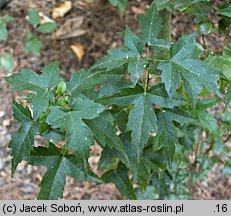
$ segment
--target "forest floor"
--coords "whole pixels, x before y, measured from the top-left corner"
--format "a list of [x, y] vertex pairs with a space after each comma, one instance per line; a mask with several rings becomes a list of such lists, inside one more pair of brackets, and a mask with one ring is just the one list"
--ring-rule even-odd
[[[125, 14], [121, 15], [118, 9], [113, 7], [105, 1], [99, 0], [94, 3], [90, 0], [78, 1], [72, 0], [72, 8], [70, 12], [62, 18], [57, 19], [58, 29], [55, 33], [49, 34], [45, 34], [37, 33], [27, 21], [26, 18], [29, 8], [35, 8], [50, 18], [53, 9], [65, 1], [51, 0], [38, 1], [28, 0], [23, 1], [12, 0], [1, 12], [0, 16], [7, 15], [14, 17], [14, 21], [10, 22], [7, 26], [9, 32], [9, 36], [7, 42], [0, 42], [0, 56], [4, 53], [10, 54], [14, 60], [14, 72], [26, 67], [39, 73], [43, 67], [54, 59], [60, 62], [62, 76], [68, 79], [72, 73], [83, 67], [86, 68], [90, 66], [106, 53], [108, 49], [119, 47], [123, 44], [121, 33], [127, 24], [133, 31], [138, 32], [138, 15], [145, 12], [148, 5], [148, 1], [134, 0], [130, 1]], [[35, 199], [39, 189], [39, 184], [45, 169], [42, 167], [33, 167], [29, 166], [25, 163], [20, 164], [13, 179], [11, 179], [10, 155], [10, 151], [7, 147], [12, 135], [18, 127], [12, 116], [11, 106], [13, 97], [18, 96], [11, 91], [2, 77], [10, 75], [0, 68], [0, 199]], [[208, 175], [208, 182], [201, 181], [196, 183], [192, 192], [192, 199], [231, 199], [231, 178], [223, 178], [221, 167], [215, 167]], [[64, 199], [124, 199], [112, 184], [102, 185], [97, 185], [90, 183], [80, 183], [68, 177], [64, 195]], [[194, 32], [196, 28], [193, 23], [193, 17], [187, 16], [183, 14], [176, 14], [173, 18], [173, 28], [172, 35], [175, 41], [182, 35]], [[32, 54], [25, 54], [24, 47], [26, 36], [28, 32], [33, 32], [42, 42], [41, 56], [36, 56]], [[90, 164], [96, 168], [100, 153], [100, 147], [93, 147]], [[80, 53], [78, 58], [71, 48], [74, 44]], [[218, 37], [213, 42], [216, 47], [222, 43]], [[69, 24], [72, 19], [78, 25]], [[73, 32], [80, 36], [72, 37]]]

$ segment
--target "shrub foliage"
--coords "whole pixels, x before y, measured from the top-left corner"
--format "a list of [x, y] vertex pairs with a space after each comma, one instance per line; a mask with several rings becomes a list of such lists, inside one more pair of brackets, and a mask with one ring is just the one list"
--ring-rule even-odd
[[[230, 23], [230, 8], [227, 0], [219, 4], [219, 10], [215, 12], [210, 1], [181, 1], [175, 0], [163, 1], [155, 0], [150, 7], [145, 15], [140, 15], [139, 22], [141, 34], [137, 35], [127, 26], [125, 31], [123, 47], [109, 50], [107, 55], [87, 70], [82, 69], [72, 75], [69, 81], [63, 80], [59, 75], [60, 71], [58, 62], [52, 62], [43, 69], [41, 76], [28, 69], [23, 69], [18, 73], [6, 78], [12, 89], [30, 93], [23, 96], [23, 101], [13, 102], [13, 111], [15, 119], [22, 125], [13, 136], [9, 146], [12, 150], [12, 174], [13, 176], [19, 163], [23, 160], [34, 166], [46, 166], [47, 170], [40, 185], [41, 189], [38, 198], [43, 199], [57, 199], [62, 197], [67, 175], [81, 181], [101, 183], [114, 183], [120, 192], [129, 199], [157, 199], [186, 198], [189, 194], [189, 187], [196, 180], [206, 178], [206, 174], [215, 163], [220, 162], [225, 163], [224, 173], [228, 175], [231, 171], [231, 163], [225, 143], [230, 138], [231, 118], [229, 110], [231, 95], [231, 87], [230, 83], [231, 75], [231, 47], [227, 43], [227, 48], [218, 57], [217, 52], [197, 42], [198, 32], [183, 36], [175, 42], [169, 41], [169, 37], [164, 36], [166, 29], [171, 27], [162, 21], [175, 10], [185, 11], [194, 15], [199, 30], [203, 37], [213, 33], [225, 33]], [[98, 166], [99, 174], [93, 173], [88, 163], [91, 145], [96, 143], [101, 146], [103, 150]], [[38, 134], [43, 137], [45, 144], [41, 146], [35, 146], [34, 137]], [[210, 16], [214, 12], [219, 18], [220, 25], [216, 28]], [[29, 21], [35, 28], [37, 25], [37, 17], [35, 13]], [[209, 110], [218, 105], [222, 108], [213, 116]], [[110, 1], [114, 4], [121, 5], [124, 1]]]

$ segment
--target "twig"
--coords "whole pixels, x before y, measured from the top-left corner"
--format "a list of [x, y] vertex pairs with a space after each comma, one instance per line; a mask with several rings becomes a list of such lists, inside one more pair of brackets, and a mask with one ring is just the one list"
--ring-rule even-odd
[[223, 142], [225, 143], [228, 142], [231, 137], [231, 132]]
[[204, 153], [204, 156], [208, 156], [208, 155], [210, 151], [211, 149], [212, 151], [212, 143], [209, 147], [209, 149], [208, 147]]
[[[146, 72], [146, 76], [145, 83], [144, 91], [147, 92], [149, 81], [149, 72], [147, 68]], [[149, 58], [149, 47], [148, 45], [147, 52], [147, 58]]]

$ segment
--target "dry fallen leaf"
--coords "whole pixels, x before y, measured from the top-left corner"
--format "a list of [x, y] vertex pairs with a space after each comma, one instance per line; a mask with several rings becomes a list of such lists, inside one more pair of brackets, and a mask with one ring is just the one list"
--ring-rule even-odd
[[55, 35], [56, 39], [60, 39], [58, 40], [72, 38], [80, 36], [85, 34], [86, 32], [86, 30], [84, 29], [80, 29], [81, 24], [82, 25], [84, 18], [84, 16], [79, 16], [71, 19], [69, 19], [56, 31]]
[[3, 127], [7, 127], [10, 126], [10, 119], [4, 119], [2, 123]]
[[58, 18], [66, 16], [64, 15], [66, 14], [71, 10], [72, 6], [72, 2], [70, 1], [66, 1], [66, 2], [58, 7], [53, 9], [52, 16], [53, 19], [57, 19]]
[[41, 17], [40, 24], [43, 24], [49, 22], [55, 22], [55, 21], [48, 17], [48, 16], [41, 12], [39, 12], [39, 16]]
[[132, 12], [138, 15], [141, 14], [145, 14], [145, 11], [137, 7], [133, 6], [132, 5], [131, 11], [132, 9]]
[[74, 44], [70, 46], [72, 50], [78, 59], [80, 61], [81, 61], [84, 55], [84, 46], [83, 45], [76, 43], [78, 44]]

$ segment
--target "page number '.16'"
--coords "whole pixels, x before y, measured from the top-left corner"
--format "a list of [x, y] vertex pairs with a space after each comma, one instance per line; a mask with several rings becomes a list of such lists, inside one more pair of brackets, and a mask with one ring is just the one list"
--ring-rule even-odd
[[213, 212], [227, 212], [228, 211], [227, 204], [217, 204], [216, 206], [216, 210]]

